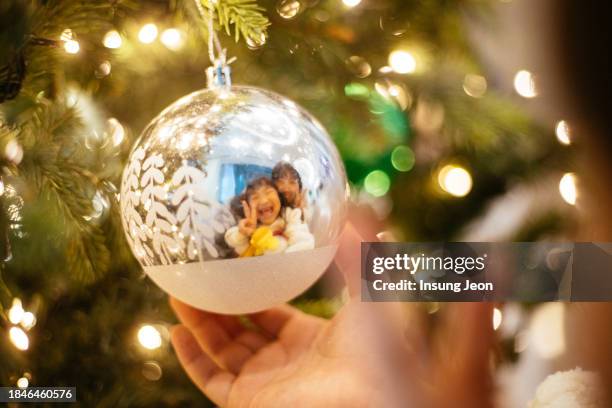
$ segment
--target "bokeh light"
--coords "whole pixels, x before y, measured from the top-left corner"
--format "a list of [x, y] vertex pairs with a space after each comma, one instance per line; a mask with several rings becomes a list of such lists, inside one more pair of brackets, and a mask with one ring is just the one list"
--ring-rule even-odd
[[139, 32], [138, 37], [140, 41], [145, 44], [149, 44], [155, 41], [157, 37], [158, 33], [158, 29], [156, 25], [152, 23], [148, 23], [143, 26]]
[[374, 170], [367, 175], [364, 181], [364, 187], [366, 192], [376, 197], [380, 197], [384, 195], [388, 192], [391, 183], [388, 175], [384, 171], [380, 170]]
[[362, 0], [342, 0], [343, 4], [348, 7], [354, 7], [360, 4]]
[[394, 168], [399, 171], [405, 172], [410, 171], [413, 167], [415, 163], [415, 157], [413, 151], [407, 146], [398, 146], [392, 151], [391, 158], [391, 162]]
[[494, 308], [492, 322], [493, 320], [493, 326], [494, 330], [498, 330], [501, 325], [503, 317], [502, 312], [499, 308]]
[[514, 86], [517, 93], [523, 97], [528, 98], [532, 98], [537, 96], [537, 90], [533, 74], [526, 70], [521, 70], [514, 76]]
[[569, 126], [565, 120], [562, 120], [557, 123], [555, 130], [555, 133], [558, 140], [561, 144], [566, 145], [570, 145], [571, 143], [571, 134]]
[[10, 322], [15, 325], [19, 324], [22, 320], [25, 313], [24, 309], [23, 309], [21, 300], [18, 298], [14, 298], [12, 304], [12, 305], [8, 312], [8, 317]]
[[64, 42], [64, 48], [67, 53], [72, 54], [76, 54], [80, 51], [80, 47], [79, 43], [75, 40], [69, 40]]
[[282, 0], [278, 2], [276, 9], [278, 13], [282, 18], [287, 19], [291, 19], [295, 17], [299, 12], [301, 7], [301, 3], [297, 0]]
[[480, 75], [471, 74], [467, 74], [464, 79], [463, 86], [464, 91], [466, 94], [475, 98], [479, 98], [483, 96], [486, 92], [487, 88], [487, 83], [486, 78]]
[[139, 343], [141, 344], [141, 346], [147, 349], [152, 350], [159, 348], [162, 344], [162, 338], [160, 332], [154, 326], [150, 325], [143, 325], [139, 330], [137, 335]]
[[396, 50], [390, 53], [388, 60], [391, 69], [397, 73], [406, 74], [415, 72], [417, 65], [416, 60], [413, 55], [409, 52], [404, 50]]
[[29, 339], [27, 335], [24, 330], [18, 327], [11, 327], [9, 330], [9, 338], [10, 340], [16, 348], [23, 351], [29, 349]]
[[181, 31], [175, 28], [170, 28], [163, 31], [160, 38], [161, 42], [169, 49], [175, 51], [179, 50], [183, 47], [184, 41], [183, 35], [182, 35]]
[[120, 48], [122, 44], [122, 40], [121, 35], [115, 30], [113, 30], [106, 33], [103, 40], [103, 45], [107, 48], [112, 49], [116, 49]]
[[573, 173], [565, 173], [561, 179], [559, 185], [559, 190], [560, 194], [564, 201], [571, 205], [575, 205], [577, 198], [576, 175]]
[[20, 323], [21, 323], [21, 326], [27, 330], [28, 330], [35, 326], [36, 322], [36, 318], [34, 314], [33, 313], [28, 311], [24, 313]]
[[29, 386], [29, 382], [28, 378], [24, 377], [22, 377], [17, 380], [16, 384], [18, 388], [26, 388]]
[[529, 327], [529, 345], [532, 345], [537, 353], [543, 358], [550, 359], [559, 356], [564, 352], [566, 347], [564, 323], [565, 317], [565, 309], [563, 303], [546, 303], [538, 307], [533, 313]]
[[446, 165], [438, 172], [438, 181], [441, 188], [450, 194], [457, 197], [464, 197], [472, 190], [472, 178], [469, 172], [462, 167], [453, 165]]

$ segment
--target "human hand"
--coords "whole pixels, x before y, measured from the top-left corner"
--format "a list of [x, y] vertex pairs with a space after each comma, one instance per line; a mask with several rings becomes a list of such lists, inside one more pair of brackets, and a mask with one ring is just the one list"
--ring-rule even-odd
[[359, 294], [359, 257], [354, 256], [362, 239], [349, 226], [344, 235], [336, 261], [345, 276], [351, 298], [331, 321], [308, 315], [286, 305], [248, 316], [253, 327], [244, 327], [236, 316], [217, 315], [197, 310], [172, 298], [171, 304], [182, 323], [172, 329], [172, 342], [182, 365], [193, 382], [218, 406], [274, 407], [279, 406], [400, 406], [431, 407], [461, 406], [486, 407], [489, 399], [488, 350], [491, 328], [490, 307], [486, 304], [454, 305], [443, 314], [433, 342], [428, 342], [424, 315], [416, 305], [395, 303], [365, 303], [354, 297]]
[[240, 203], [242, 203], [245, 218], [241, 219], [238, 224], [239, 230], [244, 236], [250, 237], [254, 232], [256, 228], [257, 224], [257, 212], [256, 208], [251, 208], [247, 202], [244, 200]]

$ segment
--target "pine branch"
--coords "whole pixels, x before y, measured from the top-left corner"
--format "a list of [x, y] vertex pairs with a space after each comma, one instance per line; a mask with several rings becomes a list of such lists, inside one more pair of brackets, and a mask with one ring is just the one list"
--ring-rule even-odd
[[49, 201], [63, 219], [65, 226], [64, 236], [66, 248], [66, 255], [71, 275], [84, 282], [91, 282], [107, 270], [110, 262], [110, 255], [105, 243], [105, 236], [103, 230], [86, 219], [94, 213], [92, 201], [98, 182], [97, 178], [79, 162], [79, 157], [74, 154], [74, 145], [78, 144], [78, 139], [83, 130], [81, 119], [73, 108], [68, 108], [60, 103], [49, 103], [43, 99], [22, 127], [19, 136], [24, 149], [24, 158], [19, 167], [20, 174], [40, 192], [41, 197]]
[[224, 29], [228, 35], [231, 35], [231, 26], [234, 25], [234, 37], [236, 42], [240, 41], [241, 35], [245, 40], [257, 43], [262, 42], [262, 37], [266, 35], [266, 30], [270, 23], [267, 17], [263, 14], [264, 8], [259, 6], [255, 0], [220, 0], [214, 1], [210, 0], [199, 0], [203, 6], [208, 11], [212, 1], [217, 14], [220, 27]]

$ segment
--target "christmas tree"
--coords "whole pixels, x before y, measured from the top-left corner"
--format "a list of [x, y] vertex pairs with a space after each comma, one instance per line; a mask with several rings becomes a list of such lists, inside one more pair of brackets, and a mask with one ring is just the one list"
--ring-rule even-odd
[[[470, 21], [488, 21], [492, 5], [482, 0], [458, 1], [258, 0], [135, 0], [10, 0], [0, 3], [0, 187], [2, 254], [0, 266], [0, 385], [78, 386], [78, 400], [85, 406], [194, 405], [204, 397], [186, 378], [168, 343], [168, 329], [175, 320], [162, 291], [146, 278], [127, 247], [119, 217], [118, 192], [122, 170], [135, 138], [158, 112], [181, 96], [205, 86], [207, 24], [200, 14], [214, 9], [214, 29], [237, 62], [232, 65], [234, 81], [277, 91], [303, 105], [328, 129], [343, 158], [355, 201], [372, 207], [399, 239], [415, 241], [453, 240], [473, 236], [475, 220], [486, 215], [487, 207], [518, 185], [529, 184], [559, 168], [569, 155], [552, 136], [521, 110], [514, 97], [491, 81], [465, 29]], [[552, 207], [527, 223], [518, 220], [505, 240], [528, 240], [565, 231], [572, 226], [563, 209]], [[323, 297], [316, 287], [295, 302], [306, 311], [326, 316], [333, 314], [339, 301]], [[527, 97], [535, 91], [527, 71], [516, 75], [517, 91]], [[562, 122], [556, 132], [561, 141], [568, 133]]]

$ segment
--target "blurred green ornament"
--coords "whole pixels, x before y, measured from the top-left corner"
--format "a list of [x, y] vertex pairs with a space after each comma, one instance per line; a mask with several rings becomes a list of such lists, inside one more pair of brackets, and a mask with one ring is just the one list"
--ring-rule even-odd
[[384, 171], [380, 170], [374, 170], [367, 175], [364, 181], [364, 187], [367, 192], [375, 197], [379, 197], [385, 195], [388, 191], [390, 187], [391, 182], [389, 177]]
[[412, 150], [407, 146], [398, 146], [392, 151], [391, 158], [391, 162], [394, 168], [399, 171], [404, 172], [410, 171], [413, 167], [415, 163], [415, 156]]

